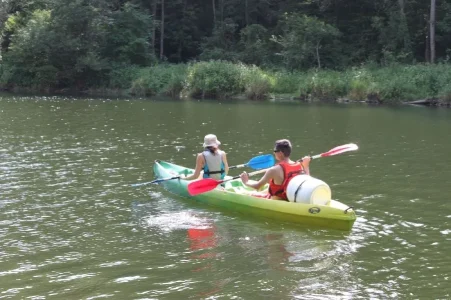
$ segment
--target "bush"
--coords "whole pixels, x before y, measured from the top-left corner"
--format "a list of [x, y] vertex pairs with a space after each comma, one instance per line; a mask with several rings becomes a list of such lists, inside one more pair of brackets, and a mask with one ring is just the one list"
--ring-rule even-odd
[[162, 64], [153, 67], [143, 68], [140, 70], [135, 80], [133, 80], [131, 87], [131, 93], [142, 96], [163, 95], [169, 95], [174, 97], [179, 95], [183, 88], [186, 71], [186, 66], [182, 64], [178, 65]]
[[188, 66], [186, 81], [185, 87], [184, 87], [186, 95], [197, 98], [226, 98], [238, 94], [244, 90], [244, 86], [242, 77], [244, 65], [240, 64], [235, 64], [223, 61], [210, 61], [206, 62], [199, 62], [193, 63]]
[[370, 93], [370, 89], [372, 84], [373, 79], [371, 75], [367, 69], [361, 69], [353, 70], [349, 75], [349, 88], [347, 97], [352, 100], [357, 101], [363, 101], [367, 99]]
[[132, 86], [132, 82], [137, 79], [140, 73], [140, 68], [136, 66], [132, 65], [133, 66], [113, 66], [112, 70], [109, 72], [108, 79], [108, 87], [115, 89], [117, 88], [122, 89], [130, 89]]
[[283, 72], [279, 71], [272, 74], [271, 77], [271, 92], [274, 93], [284, 94], [287, 93], [294, 93], [298, 92], [301, 79], [301, 73], [293, 72]]
[[300, 88], [301, 93], [310, 93], [312, 98], [315, 99], [327, 101], [335, 100], [340, 97], [347, 95], [348, 91], [348, 82], [346, 77], [341, 73], [333, 71], [322, 71], [320, 72], [315, 72], [308, 80], [304, 80], [303, 84]]
[[245, 88], [245, 94], [248, 99], [258, 100], [267, 98], [271, 88], [271, 83], [268, 75], [266, 74], [260, 69], [254, 66], [249, 68], [245, 69], [245, 74], [243, 79]]

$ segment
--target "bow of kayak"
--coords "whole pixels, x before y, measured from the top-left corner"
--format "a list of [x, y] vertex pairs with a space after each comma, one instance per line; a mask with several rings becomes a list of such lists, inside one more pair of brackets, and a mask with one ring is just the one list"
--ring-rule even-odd
[[[203, 203], [226, 208], [232, 210], [254, 215], [262, 216], [274, 219], [318, 227], [342, 230], [350, 230], [356, 219], [356, 215], [353, 208], [332, 199], [327, 205], [309, 204], [273, 200], [261, 198], [250, 195], [253, 190], [243, 185], [240, 179], [232, 180], [225, 183], [224, 186], [218, 185], [218, 187], [208, 192], [194, 196], [189, 195], [187, 187], [191, 181], [177, 179], [166, 181], [162, 183], [167, 190], [178, 195]], [[154, 173], [159, 178], [164, 178], [176, 175], [187, 175], [192, 174], [195, 170], [163, 161], [156, 161], [154, 165]]]

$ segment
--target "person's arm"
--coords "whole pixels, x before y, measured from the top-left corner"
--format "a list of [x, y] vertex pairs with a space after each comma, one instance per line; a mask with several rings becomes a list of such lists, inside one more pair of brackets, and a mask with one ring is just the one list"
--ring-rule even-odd
[[186, 180], [190, 180], [197, 179], [200, 175], [202, 169], [203, 169], [205, 161], [203, 156], [200, 152], [200, 154], [198, 154], [196, 161], [196, 165], [195, 169], [194, 174], [188, 176], [183, 178], [182, 176], [182, 179]]
[[254, 189], [259, 190], [259, 189], [270, 181], [270, 179], [274, 177], [275, 169], [276, 166], [267, 170], [263, 176], [258, 182], [254, 183], [252, 183], [248, 182], [249, 178], [247, 173], [245, 172], [243, 172], [240, 176], [243, 183], [245, 185]]
[[225, 171], [225, 175], [227, 175], [229, 170], [229, 167], [225, 151], [224, 153], [223, 156], [222, 160], [223, 158], [224, 167]]
[[311, 161], [311, 156], [304, 156], [306, 157], [302, 158], [301, 163], [303, 167], [303, 169], [307, 175], [310, 175], [310, 172], [309, 165]]

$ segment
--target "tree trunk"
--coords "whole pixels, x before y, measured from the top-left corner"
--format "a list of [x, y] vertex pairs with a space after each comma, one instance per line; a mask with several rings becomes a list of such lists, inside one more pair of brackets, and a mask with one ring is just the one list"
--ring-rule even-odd
[[400, 11], [400, 25], [403, 35], [402, 33], [402, 38], [403, 48], [406, 53], [410, 53], [411, 51], [411, 42], [408, 29], [407, 18], [405, 12], [405, 0], [398, 0], [398, 3]]
[[214, 25], [215, 27], [216, 21], [216, 0], [212, 0], [213, 15]]
[[398, 5], [399, 3], [401, 17], [404, 18], [405, 16], [405, 11], [404, 13], [405, 7], [404, 0], [398, 0]]
[[157, 0], [153, 0], [152, 7], [152, 16], [153, 20], [152, 27], [152, 51], [155, 55], [155, 47], [156, 37], [155, 39], [156, 31], [156, 27], [157, 23], [156, 19], [157, 9]]
[[436, 8], [436, 0], [431, 0], [430, 17], [430, 62], [433, 63], [435, 62], [435, 54], [436, 56], [435, 49], [435, 36]]
[[163, 60], [164, 54], [164, 23], [165, 15], [164, 4], [164, 0], [161, 0], [161, 20], [160, 43], [160, 60]]
[[[429, 63], [430, 61], [430, 47], [429, 34], [429, 30], [426, 30], [426, 34], [425, 47], [425, 61]], [[427, 29], [429, 29], [428, 27]]]
[[[179, 39], [179, 43], [177, 52], [179, 61], [180, 63], [182, 60], [182, 53], [184, 38], [184, 34], [183, 29], [179, 29], [181, 32], [180, 36], [178, 37]], [[184, 0], [183, 5], [183, 11], [181, 23], [185, 21], [186, 14], [187, 0]], [[180, 27], [183, 28], [183, 26]]]
[[246, 26], [249, 26], [249, 17], [248, 0], [245, 0], [245, 18]]
[[321, 69], [321, 64], [319, 51], [320, 45], [320, 41], [318, 41], [316, 47], [316, 55], [317, 59], [318, 69]]
[[224, 0], [221, 0], [221, 22], [224, 23]]
[[9, 13], [11, 9], [11, 5], [10, 2], [12, 1], [4, 1], [0, 0], [0, 62], [2, 59], [2, 48], [3, 38], [2, 34], [1, 34], [4, 28], [5, 22], [7, 21]]

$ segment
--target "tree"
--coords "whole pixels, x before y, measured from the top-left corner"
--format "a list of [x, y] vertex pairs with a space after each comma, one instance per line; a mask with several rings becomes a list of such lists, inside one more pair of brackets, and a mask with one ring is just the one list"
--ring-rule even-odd
[[[279, 54], [283, 58], [286, 68], [290, 69], [297, 68], [306, 68], [314, 66], [314, 60], [318, 68], [322, 68], [321, 53], [324, 45], [331, 44], [339, 38], [341, 34], [334, 26], [325, 23], [314, 17], [292, 13], [287, 13], [282, 21], [283, 34], [278, 37], [273, 37], [273, 40], [277, 42], [282, 48]], [[336, 51], [331, 47], [325, 50], [330, 54]]]
[[270, 47], [268, 44], [270, 41], [270, 37], [267, 29], [260, 25], [256, 24], [252, 24], [242, 29], [240, 33], [240, 43], [239, 41], [240, 50], [239, 57], [241, 61], [247, 64], [251, 64], [260, 65], [270, 64], [270, 55], [269, 51]]
[[165, 26], [165, 1], [163, 0], [161, 0], [161, 16], [160, 35], [160, 60], [163, 60], [164, 54], [164, 38], [165, 38], [164, 34]]
[[216, 24], [216, 0], [212, 0], [212, 7], [213, 19], [213, 23]]
[[201, 38], [205, 34], [199, 26], [199, 12], [202, 10], [190, 0], [174, 0], [167, 4], [165, 10], [167, 12], [165, 18], [166, 22], [165, 27], [165, 55], [169, 62], [179, 63], [188, 60], [199, 53], [199, 46]]
[[10, 12], [12, 6], [11, 2], [13, 2], [10, 0], [0, 0], [0, 62], [2, 59], [2, 51], [3, 37], [3, 33], [4, 25], [7, 19], [8, 19], [8, 15]]
[[227, 18], [224, 22], [218, 22], [214, 29], [211, 37], [206, 37], [201, 44], [202, 53], [199, 55], [202, 60], [218, 59], [216, 60], [228, 60], [232, 61], [236, 60], [237, 53], [236, 52], [236, 34], [238, 25], [234, 23], [232, 19]]
[[153, 20], [152, 25], [152, 40], [151, 45], [153, 53], [155, 54], [155, 40], [157, 23], [156, 19], [157, 11], [157, 0], [153, 0], [152, 3], [152, 16]]
[[435, 35], [436, 15], [436, 0], [431, 0], [430, 15], [430, 39], [429, 37], [430, 45], [430, 62], [433, 63], [435, 62], [435, 57], [436, 53], [435, 44], [436, 43], [435, 39]]
[[151, 16], [143, 12], [138, 6], [127, 3], [119, 10], [109, 13], [109, 21], [110, 25], [106, 27], [105, 37], [105, 41], [101, 48], [102, 49], [100, 53], [102, 57], [107, 59], [112, 64], [136, 65], [145, 66], [149, 65], [153, 57], [153, 52], [149, 44], [151, 38], [153, 21]]

